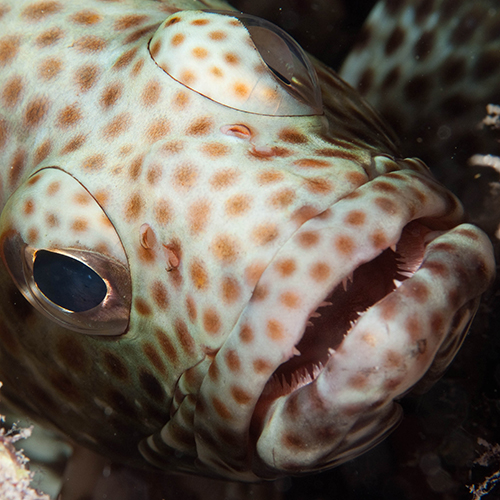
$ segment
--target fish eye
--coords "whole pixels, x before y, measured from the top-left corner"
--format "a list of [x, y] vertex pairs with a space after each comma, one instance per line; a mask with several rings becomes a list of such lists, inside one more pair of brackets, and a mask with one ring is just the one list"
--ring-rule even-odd
[[149, 48], [151, 57], [159, 67], [174, 79], [194, 91], [218, 103], [237, 110], [266, 115], [283, 116], [322, 115], [323, 111], [321, 92], [316, 72], [309, 58], [296, 41], [280, 28], [267, 21], [251, 15], [227, 11], [182, 11], [170, 16], [157, 30], [150, 42]]
[[33, 265], [33, 279], [34, 283], [45, 297], [56, 305], [72, 312], [83, 312], [98, 306], [105, 299], [107, 292], [107, 287], [105, 281], [90, 267], [84, 263], [72, 257], [47, 250], [40, 250], [35, 253]]
[[[48, 167], [37, 172], [20, 185], [7, 202], [0, 216], [0, 256], [15, 285], [30, 304], [52, 322], [69, 330], [88, 335], [105, 336], [123, 335], [128, 329], [132, 299], [131, 279], [127, 256], [116, 229], [98, 202], [77, 179], [56, 167]], [[33, 219], [38, 225], [37, 237], [32, 238]], [[34, 212], [27, 216], [24, 208], [28, 201]], [[47, 213], [58, 220], [57, 227], [52, 225]], [[60, 187], [48, 197], [50, 186]], [[74, 221], [83, 221], [79, 227]]]

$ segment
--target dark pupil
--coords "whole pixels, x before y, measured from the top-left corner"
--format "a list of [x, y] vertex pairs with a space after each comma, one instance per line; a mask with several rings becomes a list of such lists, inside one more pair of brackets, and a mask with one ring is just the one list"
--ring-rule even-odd
[[102, 278], [88, 266], [77, 260], [67, 256], [45, 250], [41, 250], [36, 253], [33, 269], [34, 281], [42, 293], [51, 301], [61, 307], [74, 312], [82, 312], [93, 308], [100, 304], [106, 295], [107, 289], [106, 285]]

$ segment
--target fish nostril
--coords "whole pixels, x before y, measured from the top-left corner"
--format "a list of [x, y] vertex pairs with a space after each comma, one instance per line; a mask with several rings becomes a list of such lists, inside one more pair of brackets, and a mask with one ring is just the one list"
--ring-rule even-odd
[[238, 124], [231, 125], [226, 125], [221, 127], [220, 130], [223, 134], [236, 137], [242, 139], [246, 139], [248, 140], [252, 138], [252, 133], [250, 129], [246, 125]]
[[145, 223], [141, 225], [140, 232], [140, 242], [142, 247], [146, 249], [151, 249], [155, 247], [157, 243], [157, 239], [154, 231], [149, 224]]

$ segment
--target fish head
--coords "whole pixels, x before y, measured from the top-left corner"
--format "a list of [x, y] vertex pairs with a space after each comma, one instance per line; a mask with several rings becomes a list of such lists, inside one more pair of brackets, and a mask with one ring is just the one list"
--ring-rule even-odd
[[398, 422], [402, 413], [395, 401], [430, 371], [437, 378], [459, 347], [482, 292], [493, 277], [492, 249], [485, 235], [471, 225], [461, 225], [464, 213], [457, 199], [434, 180], [422, 161], [400, 158], [391, 133], [372, 109], [335, 74], [309, 58], [289, 36], [267, 22], [242, 14], [179, 10], [122, 45], [104, 29], [75, 43], [72, 76], [82, 70], [81, 47], [93, 47], [100, 54], [97, 83], [62, 96], [60, 105], [47, 107], [43, 127], [51, 149], [16, 183], [0, 217], [1, 290], [0, 371], [5, 398], [86, 446], [130, 464], [250, 481], [321, 470], [353, 457], [379, 442]]

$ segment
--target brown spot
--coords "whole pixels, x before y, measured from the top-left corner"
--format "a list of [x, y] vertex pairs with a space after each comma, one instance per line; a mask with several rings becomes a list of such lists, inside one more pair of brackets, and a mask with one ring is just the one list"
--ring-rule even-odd
[[55, 58], [48, 58], [41, 63], [38, 69], [38, 74], [41, 79], [46, 80], [50, 80], [55, 77], [59, 74], [62, 68], [62, 63], [59, 59]]
[[138, 179], [142, 171], [142, 167], [144, 159], [144, 157], [142, 156], [138, 156], [132, 160], [129, 171], [130, 178], [134, 181]]
[[360, 95], [365, 95], [371, 90], [375, 76], [375, 72], [374, 72], [373, 68], [367, 67], [362, 73], [359, 78], [358, 82], [356, 86], [357, 90], [362, 94]]
[[52, 146], [50, 140], [47, 139], [35, 150], [34, 155], [34, 161], [35, 165], [40, 163], [45, 159], [46, 159], [51, 152], [52, 150]]
[[206, 58], [209, 52], [208, 51], [208, 50], [203, 47], [196, 47], [192, 49], [192, 53], [195, 58], [202, 59]]
[[177, 108], [182, 110], [186, 108], [188, 105], [190, 100], [189, 96], [186, 92], [182, 91], [179, 91], [174, 94], [172, 101], [173, 106]]
[[147, 107], [154, 106], [158, 102], [161, 92], [161, 86], [158, 81], [152, 80], [147, 83], [143, 90], [141, 94], [141, 99], [143, 104]]
[[243, 324], [241, 328], [239, 334], [240, 341], [246, 344], [251, 343], [254, 339], [254, 333], [251, 327], [247, 324]]
[[77, 401], [81, 400], [81, 395], [79, 391], [72, 381], [68, 377], [62, 373], [58, 373], [50, 375], [50, 382], [55, 389], [65, 398], [71, 401]]
[[136, 55], [138, 48], [135, 47], [126, 51], [118, 58], [113, 66], [114, 70], [121, 70], [128, 66], [132, 61]]
[[223, 144], [215, 142], [210, 142], [212, 143], [207, 143], [202, 145], [201, 150], [203, 154], [212, 158], [217, 158], [225, 156], [230, 152], [230, 148]]
[[366, 219], [366, 214], [364, 211], [358, 210], [351, 210], [346, 216], [344, 220], [348, 224], [356, 226], [360, 226], [364, 224]]
[[203, 263], [199, 260], [194, 260], [190, 267], [190, 276], [193, 283], [196, 289], [201, 290], [206, 290], [209, 285], [208, 274]]
[[239, 356], [235, 350], [231, 349], [230, 349], [225, 352], [224, 356], [226, 364], [228, 368], [231, 372], [236, 373], [240, 371], [241, 367], [241, 362]]
[[167, 224], [172, 221], [173, 217], [173, 212], [169, 203], [165, 199], [160, 199], [155, 206], [154, 209], [155, 218], [159, 224], [163, 226]]
[[198, 119], [197, 119], [192, 122], [191, 123], [186, 131], [186, 134], [192, 136], [203, 136], [208, 134], [212, 131], [213, 125], [213, 120], [209, 117], [203, 117]]
[[154, 23], [156, 24], [146, 26], [131, 32], [125, 39], [123, 44], [128, 44], [137, 42], [139, 40], [144, 37], [152, 34], [158, 28], [158, 24]]
[[68, 128], [73, 126], [81, 120], [82, 116], [81, 112], [79, 107], [75, 104], [64, 107], [58, 114], [57, 121], [57, 126], [61, 128]]
[[280, 302], [284, 305], [289, 308], [297, 308], [300, 304], [301, 302], [299, 296], [294, 292], [292, 292], [288, 291], [281, 294], [280, 298]]
[[254, 290], [251, 299], [254, 302], [260, 301], [264, 301], [267, 297], [269, 293], [269, 290], [267, 285], [263, 284], [258, 284]]
[[139, 315], [143, 316], [147, 316], [151, 315], [152, 312], [150, 307], [147, 302], [143, 299], [139, 297], [137, 297], [134, 302], [134, 305], [135, 309]]
[[411, 315], [406, 319], [405, 324], [406, 329], [412, 341], [416, 341], [422, 337], [424, 332], [423, 331], [422, 325], [421, 321], [419, 317], [415, 315]]
[[251, 205], [251, 197], [247, 195], [241, 194], [237, 194], [227, 199], [225, 203], [225, 211], [228, 216], [239, 216], [244, 214], [250, 209]]
[[411, 280], [413, 281], [408, 282], [408, 286], [404, 288], [405, 295], [414, 299], [421, 304], [425, 303], [429, 297], [429, 290], [425, 284], [417, 281]]
[[178, 46], [183, 43], [183, 42], [185, 39], [185, 35], [181, 33], [178, 33], [174, 35], [171, 40], [171, 45], [175, 46], [174, 47]]
[[392, 215], [397, 215], [398, 211], [398, 207], [396, 203], [393, 201], [387, 198], [383, 197], [377, 197], [374, 201], [378, 208], [379, 208], [387, 214]]
[[125, 216], [128, 221], [135, 220], [140, 216], [143, 211], [145, 203], [142, 197], [139, 193], [134, 193], [129, 199], [126, 205], [125, 212]]
[[73, 336], [62, 337], [57, 345], [57, 351], [63, 363], [68, 367], [79, 372], [83, 372], [86, 368], [88, 364], [88, 359], [85, 351], [78, 339]]
[[248, 392], [237, 386], [232, 386], [230, 390], [232, 396], [236, 403], [240, 405], [245, 405], [251, 402], [252, 400], [252, 396]]
[[194, 341], [192, 337], [189, 333], [188, 329], [186, 325], [182, 320], [178, 319], [175, 323], [175, 330], [177, 339], [183, 349], [187, 354], [192, 355], [195, 353], [195, 345]]
[[115, 20], [113, 28], [117, 31], [123, 31], [128, 29], [133, 28], [145, 23], [148, 19], [148, 16], [142, 15], [130, 14], [132, 15], [127, 15], [120, 17]]
[[86, 65], [81, 67], [76, 71], [75, 76], [75, 82], [81, 92], [86, 92], [90, 90], [94, 86], [97, 81], [99, 77], [100, 72], [99, 68], [95, 65]]
[[207, 309], [203, 315], [203, 322], [204, 330], [208, 333], [212, 335], [219, 333], [221, 326], [221, 322], [218, 314], [216, 310], [212, 309]]
[[282, 323], [275, 319], [271, 319], [267, 321], [266, 329], [266, 333], [268, 337], [274, 341], [279, 341], [285, 339], [285, 331]]
[[355, 248], [355, 244], [351, 237], [343, 235], [336, 237], [334, 244], [337, 251], [341, 254], [345, 256], [351, 255]]
[[272, 206], [277, 209], [285, 209], [295, 201], [296, 196], [295, 191], [291, 189], [286, 188], [277, 192], [270, 197], [269, 201]]
[[209, 32], [208, 36], [211, 40], [218, 41], [224, 40], [227, 36], [225, 32], [220, 30], [215, 30], [217, 31], [213, 31]]
[[297, 235], [297, 239], [300, 246], [304, 248], [309, 248], [314, 246], [318, 244], [320, 237], [319, 239], [319, 234], [316, 232], [308, 231], [304, 231], [306, 232], [302, 232]]
[[279, 233], [276, 225], [272, 223], [266, 223], [255, 227], [252, 231], [252, 237], [254, 241], [257, 245], [262, 246], [270, 243], [278, 237]]
[[149, 142], [153, 143], [162, 139], [169, 133], [170, 128], [168, 120], [164, 118], [161, 118], [156, 120], [150, 124], [146, 131], [146, 136]]
[[7, 124], [5, 120], [0, 120], [0, 151], [4, 148], [8, 138], [9, 134]]
[[104, 352], [103, 356], [105, 365], [107, 369], [112, 375], [121, 380], [124, 380], [128, 378], [128, 371], [125, 365], [122, 361], [120, 357], [110, 352]]
[[12, 187], [16, 186], [22, 173], [25, 168], [26, 164], [26, 152], [22, 149], [18, 149], [15, 153], [12, 159], [8, 172], [9, 186]]
[[357, 390], [361, 390], [367, 386], [369, 379], [367, 375], [360, 372], [359, 372], [354, 375], [348, 380], [348, 385], [354, 389]]
[[169, 337], [166, 333], [161, 330], [157, 330], [155, 333], [156, 338], [165, 356], [167, 357], [171, 364], [176, 365], [178, 362], [178, 354]]
[[299, 435], [292, 433], [287, 433], [283, 435], [282, 440], [282, 444], [287, 448], [296, 450], [299, 449], [303, 449], [307, 448], [307, 444], [304, 441]]
[[323, 178], [317, 177], [315, 178], [309, 178], [304, 180], [305, 188], [309, 191], [316, 194], [327, 194], [331, 192], [332, 188], [330, 181]]
[[432, 89], [432, 81], [430, 75], [415, 75], [404, 87], [404, 94], [406, 99], [411, 102], [420, 102], [424, 103], [428, 100]]
[[93, 171], [102, 169], [105, 165], [105, 156], [101, 154], [97, 154], [88, 157], [83, 160], [82, 164], [82, 168], [85, 170], [91, 170]]
[[176, 186], [186, 190], [190, 189], [195, 185], [199, 175], [196, 168], [189, 164], [185, 164], [177, 167], [173, 173], [172, 178], [173, 182]]
[[209, 377], [215, 382], [217, 382], [219, 378], [220, 372], [217, 363], [217, 362], [216, 358], [210, 366], [208, 372]]
[[140, 385], [144, 390], [155, 402], [159, 402], [163, 400], [165, 396], [164, 390], [162, 386], [155, 376], [149, 372], [145, 370], [141, 370], [139, 377]]
[[287, 143], [294, 144], [304, 144], [308, 142], [307, 137], [298, 131], [290, 128], [286, 128], [281, 130], [279, 134], [279, 138], [283, 141]]
[[377, 249], [384, 249], [389, 247], [387, 236], [384, 231], [380, 230], [376, 231], [370, 235], [370, 238], [373, 246]]
[[61, 186], [61, 184], [59, 181], [55, 181], [50, 183], [46, 191], [48, 196], [52, 196], [56, 194], [59, 190]]
[[94, 53], [99, 52], [105, 49], [107, 45], [106, 40], [96, 36], [90, 35], [81, 37], [74, 42], [74, 46], [79, 52], [86, 53]]
[[405, 32], [400, 26], [396, 26], [389, 37], [386, 43], [385, 48], [385, 54], [389, 56], [399, 49], [404, 42], [405, 38]]
[[88, 228], [88, 221], [85, 219], [81, 218], [77, 218], [72, 222], [71, 227], [71, 229], [76, 232], [85, 232]]
[[37, 243], [39, 237], [39, 233], [37, 228], [30, 228], [28, 231], [28, 235], [27, 239], [28, 243], [32, 244], [33, 245]]
[[4, 105], [8, 108], [12, 108], [16, 106], [19, 102], [23, 91], [22, 77], [18, 76], [13, 76], [6, 82], [2, 90], [2, 101]]
[[0, 66], [4, 66], [10, 63], [17, 55], [19, 51], [20, 43], [20, 38], [15, 36], [8, 36], [0, 38]]
[[71, 16], [71, 19], [74, 23], [89, 26], [99, 23], [102, 19], [102, 16], [98, 12], [91, 10], [83, 10], [78, 12], [77, 12]]
[[204, 231], [209, 220], [210, 214], [210, 205], [208, 201], [204, 200], [198, 200], [192, 205], [188, 208], [188, 216], [189, 226], [192, 232], [196, 234]]
[[248, 266], [245, 270], [245, 277], [247, 284], [251, 287], [255, 286], [255, 285], [266, 268], [266, 264], [261, 262], [254, 262]]
[[264, 359], [262, 358], [258, 358], [253, 361], [253, 367], [255, 372], [259, 374], [266, 374], [272, 371], [273, 367], [273, 365]]
[[424, 261], [422, 267], [428, 270], [432, 274], [441, 278], [447, 278], [449, 275], [449, 269], [444, 263], [436, 261]]
[[227, 407], [220, 399], [215, 396], [213, 396], [212, 401], [212, 405], [215, 410], [220, 417], [225, 420], [229, 420], [233, 417], [232, 416]]
[[64, 147], [61, 151], [61, 155], [67, 154], [73, 152], [77, 150], [83, 146], [86, 140], [85, 136], [81, 134], [78, 134], [78, 135], [71, 139]]
[[188, 315], [188, 317], [192, 324], [194, 324], [197, 318], [197, 312], [196, 305], [194, 299], [190, 296], [188, 295], [186, 299], [186, 308]]
[[217, 236], [213, 239], [210, 247], [212, 252], [216, 258], [226, 263], [231, 263], [235, 261], [239, 251], [239, 246], [237, 240], [233, 236], [221, 234]]
[[311, 266], [309, 274], [315, 281], [320, 282], [325, 280], [329, 278], [330, 273], [330, 269], [329, 265], [323, 262], [317, 262]]
[[275, 265], [276, 270], [282, 275], [280, 276], [286, 277], [290, 276], [295, 272], [296, 268], [296, 264], [294, 259], [290, 258], [285, 258], [287, 259], [281, 259], [276, 262]]
[[23, 10], [21, 15], [27, 19], [31, 21], [38, 21], [43, 19], [48, 16], [52, 15], [62, 10], [62, 6], [59, 2], [53, 1], [41, 1], [29, 5]]
[[146, 178], [149, 184], [153, 185], [157, 184], [160, 180], [162, 176], [162, 169], [161, 167], [157, 165], [152, 165], [148, 170], [147, 175], [146, 173]]
[[415, 56], [420, 62], [426, 59], [432, 51], [434, 47], [435, 41], [435, 31], [425, 31], [421, 36], [417, 43], [415, 44], [414, 51]]
[[398, 192], [398, 188], [393, 184], [389, 182], [385, 181], [377, 181], [371, 184], [371, 186], [372, 190], [381, 192], [389, 194], [395, 194]]
[[41, 48], [49, 46], [54, 44], [63, 39], [65, 35], [63, 31], [59, 28], [55, 27], [47, 30], [41, 33], [36, 39], [36, 45]]
[[223, 170], [216, 171], [210, 179], [209, 182], [213, 189], [218, 190], [224, 189], [234, 184], [236, 181], [239, 174], [235, 169], [228, 168]]
[[225, 303], [230, 304], [234, 302], [239, 299], [241, 293], [240, 286], [238, 282], [235, 278], [225, 277], [222, 281], [221, 287], [222, 291], [222, 297]]
[[163, 374], [166, 374], [166, 369], [161, 357], [158, 351], [153, 344], [148, 342], [143, 344], [143, 349], [144, 353], [151, 363], [157, 370]]
[[121, 113], [112, 119], [103, 129], [102, 133], [105, 139], [110, 140], [114, 139], [126, 131], [130, 126], [131, 119], [129, 113]]
[[50, 105], [48, 99], [43, 97], [39, 97], [34, 99], [28, 103], [25, 109], [24, 118], [24, 123], [27, 128], [33, 128], [38, 126], [42, 123], [46, 116], [48, 112]]
[[398, 65], [389, 71], [384, 78], [381, 85], [381, 89], [387, 91], [396, 85], [401, 76], [401, 69]]

